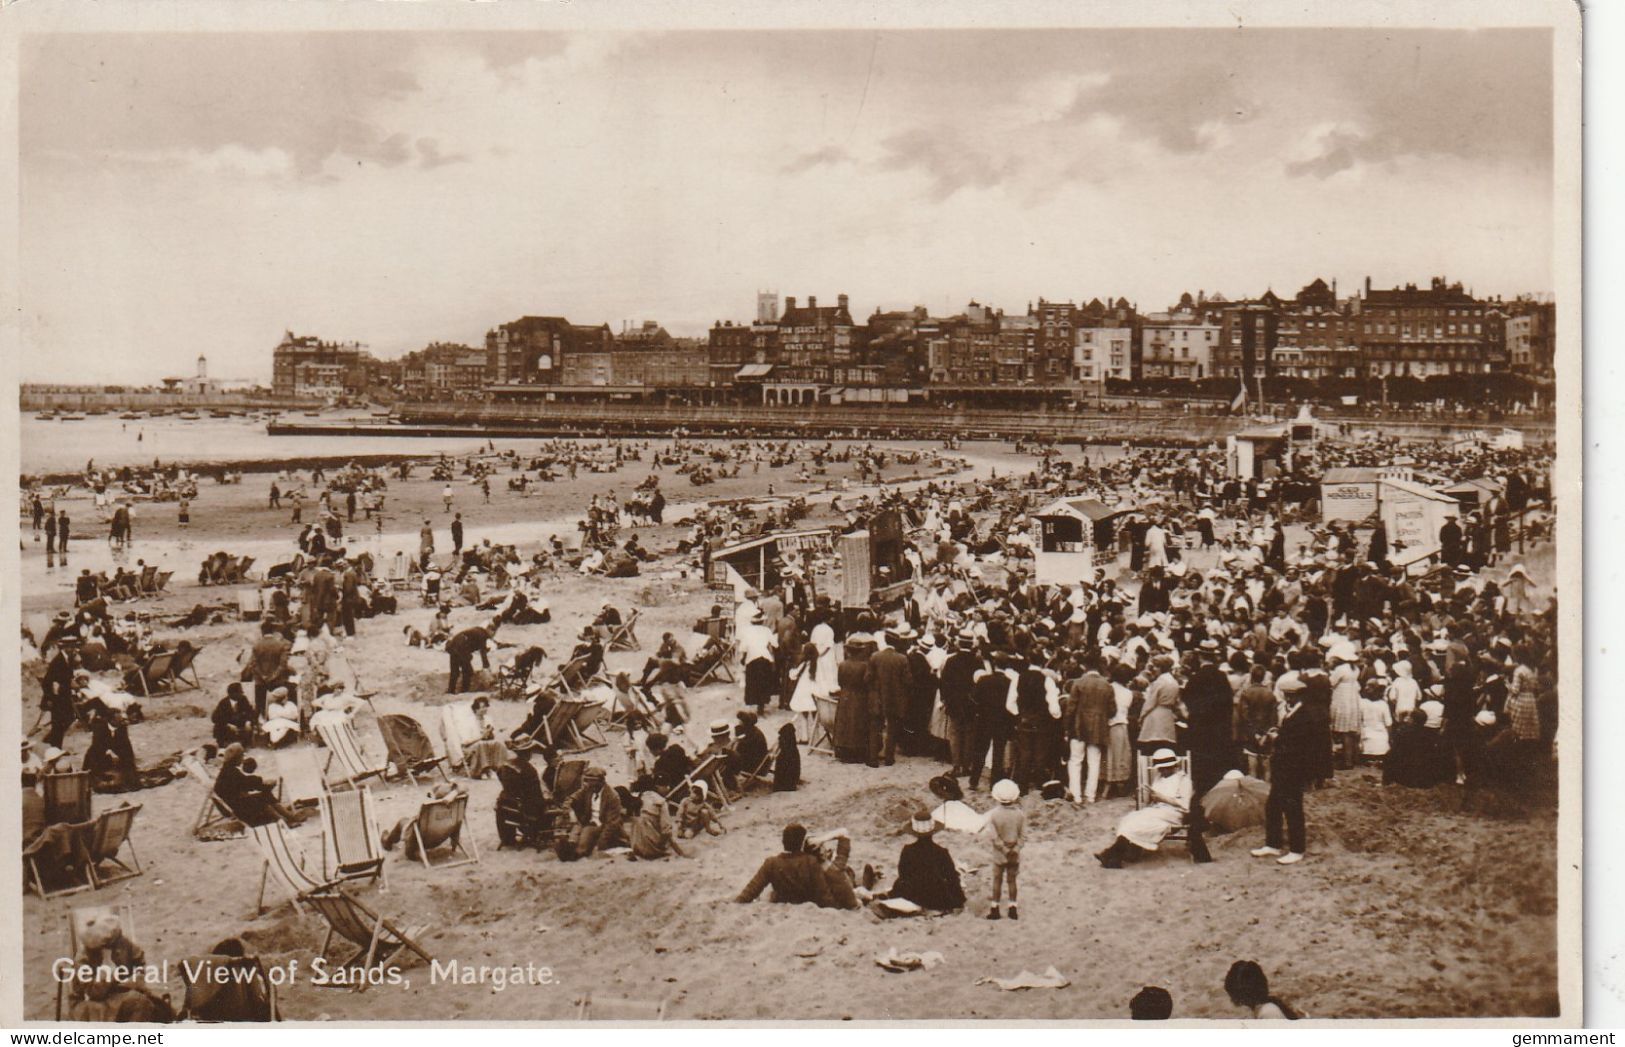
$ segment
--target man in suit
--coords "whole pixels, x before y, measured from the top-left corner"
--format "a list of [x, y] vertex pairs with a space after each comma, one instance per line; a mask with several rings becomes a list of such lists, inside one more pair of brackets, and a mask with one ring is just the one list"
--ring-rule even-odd
[[975, 655], [975, 635], [967, 630], [959, 634], [955, 641], [955, 650], [949, 655], [942, 668], [940, 680], [940, 691], [949, 727], [949, 739], [953, 776], [969, 775], [969, 762], [970, 738], [975, 717], [973, 691], [976, 673], [981, 667], [981, 660]]
[[452, 635], [447, 641], [445, 649], [449, 658], [449, 670], [448, 693], [462, 693], [473, 685], [473, 655], [479, 653], [484, 669], [490, 669], [489, 647], [500, 624], [494, 621], [487, 626], [475, 626], [466, 628]]
[[[1090, 657], [1085, 674], [1071, 684], [1064, 718], [1069, 742], [1068, 778], [1074, 804], [1094, 803], [1097, 798], [1101, 765], [1110, 730], [1110, 721], [1115, 711], [1115, 693], [1110, 683], [1101, 673], [1099, 657]], [[1087, 780], [1083, 774], [1087, 764]]]
[[1211, 637], [1200, 642], [1198, 654], [1201, 663], [1184, 686], [1183, 697], [1187, 711], [1186, 739], [1190, 756], [1193, 791], [1189, 828], [1189, 850], [1194, 862], [1204, 863], [1212, 860], [1204, 840], [1205, 820], [1201, 799], [1235, 764], [1233, 689], [1218, 663], [1218, 642]]
[[1318, 776], [1320, 762], [1315, 724], [1302, 700], [1306, 686], [1300, 678], [1284, 678], [1278, 686], [1286, 706], [1279, 725], [1274, 732], [1270, 788], [1265, 811], [1266, 842], [1264, 846], [1251, 850], [1254, 857], [1275, 857], [1279, 865], [1290, 865], [1302, 861], [1306, 847], [1306, 829], [1303, 805], [1304, 788]]
[[578, 825], [574, 843], [576, 857], [585, 857], [594, 851], [616, 846], [623, 841], [623, 813], [618, 792], [606, 785], [606, 773], [602, 767], [592, 765], [583, 772], [582, 785], [571, 798], [569, 805]]
[[874, 684], [872, 692], [876, 705], [871, 720], [871, 760], [882, 760], [886, 766], [894, 765], [897, 743], [903, 730], [913, 684], [913, 675], [907, 656], [901, 651], [913, 637], [913, 631], [905, 625], [888, 631], [888, 648], [876, 652], [870, 661]]

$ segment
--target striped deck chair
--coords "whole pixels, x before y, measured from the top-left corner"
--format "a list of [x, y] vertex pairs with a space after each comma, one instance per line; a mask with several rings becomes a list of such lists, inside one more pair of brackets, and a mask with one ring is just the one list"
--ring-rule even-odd
[[161, 690], [169, 690], [173, 679], [173, 667], [178, 656], [176, 652], [160, 650], [151, 653], [136, 668], [134, 678], [142, 696], [151, 696]]
[[595, 1020], [602, 1021], [656, 1022], [668, 1020], [669, 999], [643, 1000], [588, 994], [576, 1000], [576, 1019], [580, 1021]]
[[256, 917], [266, 911], [264, 901], [267, 882], [273, 879], [278, 883], [297, 910], [301, 909], [304, 896], [327, 885], [328, 881], [320, 875], [320, 870], [308, 859], [300, 842], [281, 821], [275, 821], [263, 825], [250, 827], [249, 831], [262, 857], [262, 872], [256, 904]]
[[[126, 805], [105, 811], [92, 822], [79, 828], [75, 843], [93, 887], [99, 889], [108, 884], [143, 875], [142, 869], [131, 838], [131, 831], [135, 817], [142, 810], [142, 805]], [[120, 855], [124, 851], [128, 852], [129, 862], [125, 861]], [[109, 874], [105, 868], [110, 865], [117, 868]]]
[[41, 777], [47, 823], [85, 823], [92, 819], [92, 798], [91, 775], [88, 771], [48, 773]]
[[447, 757], [453, 767], [466, 773], [465, 748], [481, 740], [481, 732], [470, 702], [460, 702], [441, 707], [441, 734]]
[[214, 791], [215, 776], [202, 762], [195, 752], [182, 758], [181, 765], [188, 777], [203, 787], [204, 796], [192, 828], [193, 836], [199, 840], [212, 841], [242, 837], [244, 833], [244, 826], [231, 809]]
[[639, 620], [640, 610], [634, 609], [621, 625], [611, 627], [604, 648], [609, 651], [637, 651], [642, 647], [634, 628]]
[[376, 816], [376, 804], [369, 788], [363, 786], [345, 792], [328, 794], [322, 798], [320, 813], [323, 832], [323, 874], [329, 881], [378, 880], [382, 889], [387, 889], [384, 861], [385, 855]]
[[586, 738], [578, 726], [578, 720], [586, 715], [586, 711], [602, 708], [596, 704], [579, 700], [561, 698], [548, 713], [542, 732], [549, 747], [559, 752], [580, 752], [600, 747], [606, 743]]
[[[459, 792], [455, 795], [423, 803], [411, 829], [420, 860], [426, 868], [443, 868], [479, 862], [480, 858], [476, 841], [470, 832], [467, 841], [468, 847], [463, 846], [463, 834], [468, 798], [466, 793]], [[449, 844], [453, 855], [462, 854], [462, 858], [450, 858], [437, 864], [431, 861], [429, 854], [430, 850]]]
[[[328, 722], [313, 724], [328, 753], [322, 772], [328, 788], [348, 786], [352, 788], [372, 777], [383, 778], [388, 770], [388, 761], [379, 762], [365, 754], [351, 724], [347, 722]], [[338, 773], [334, 775], [335, 763]]]
[[418, 775], [428, 776], [437, 771], [446, 782], [450, 780], [445, 769], [450, 757], [436, 754], [431, 739], [421, 724], [413, 717], [403, 714], [385, 714], [377, 717], [377, 723], [385, 745], [390, 766], [395, 775], [408, 778], [414, 785], [418, 784]]
[[[49, 898], [94, 888], [94, 883], [78, 854], [78, 838], [90, 825], [84, 823], [52, 826], [22, 850], [24, 866], [25, 891], [32, 888], [40, 898]], [[50, 886], [51, 882], [59, 884], [53, 890]]]
[[242, 589], [237, 592], [237, 599], [239, 619], [245, 621], [257, 620], [262, 616], [263, 608], [260, 590], [256, 589]]
[[811, 753], [818, 753], [834, 756], [833, 733], [835, 728], [839, 699], [833, 696], [815, 695], [817, 714], [808, 750]]
[[[305, 900], [328, 924], [319, 954], [325, 959], [336, 934], [356, 946], [356, 951], [336, 966], [329, 964], [329, 978], [311, 983], [319, 987], [349, 988], [353, 991], [365, 991], [369, 979], [362, 975], [376, 968], [384, 968], [402, 950], [410, 951], [428, 963], [432, 958], [416, 940], [430, 925], [408, 927], [404, 931], [335, 884], [307, 894]], [[345, 973], [338, 977], [330, 976], [338, 970]]]
[[272, 751], [273, 767], [278, 777], [283, 802], [292, 806], [312, 806], [326, 793], [325, 782], [315, 749], [301, 746]]

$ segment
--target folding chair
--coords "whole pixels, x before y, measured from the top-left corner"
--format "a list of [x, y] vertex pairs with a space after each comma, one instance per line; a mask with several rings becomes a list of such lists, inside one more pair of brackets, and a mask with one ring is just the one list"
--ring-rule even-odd
[[586, 738], [578, 724], [585, 710], [598, 710], [596, 703], [560, 698], [548, 713], [542, 728], [548, 746], [558, 752], [581, 752], [607, 745], [607, 741]]
[[321, 768], [317, 765], [315, 749], [302, 747], [274, 750], [271, 755], [279, 783], [283, 801], [291, 806], [314, 805], [326, 792], [325, 781]]
[[160, 593], [164, 592], [168, 581], [173, 575], [173, 571], [160, 571], [155, 575], [154, 586], [154, 593]]
[[420, 723], [412, 717], [404, 714], [385, 714], [377, 717], [377, 723], [386, 748], [388, 761], [395, 774], [410, 779], [414, 785], [418, 784], [418, 774], [426, 775], [438, 771], [444, 781], [449, 781], [444, 765], [450, 761], [448, 756], [436, 755], [431, 739]]
[[733, 661], [738, 655], [736, 641], [726, 637], [721, 640], [721, 645], [713, 654], [708, 656], [708, 661], [698, 665], [699, 672], [694, 684], [695, 688], [711, 682], [737, 683], [737, 679], [733, 671]]
[[[1135, 755], [1136, 773], [1135, 805], [1136, 811], [1155, 802], [1150, 794], [1154, 780], [1154, 773], [1149, 763], [1149, 757], [1141, 752]], [[1170, 831], [1165, 839], [1173, 840], [1189, 840], [1189, 816], [1187, 812], [1186, 820], [1178, 827]], [[1187, 753], [1178, 757], [1178, 770], [1186, 775], [1190, 776], [1190, 759]], [[1201, 797], [1193, 795], [1192, 804], [1201, 802]]]
[[200, 840], [208, 841], [241, 837], [244, 833], [244, 826], [231, 809], [214, 791], [215, 776], [209, 772], [195, 753], [182, 758], [181, 764], [187, 775], [202, 786], [205, 794], [192, 828], [193, 836]]
[[441, 734], [447, 757], [452, 767], [464, 772], [466, 766], [465, 748], [480, 740], [478, 721], [469, 702], [460, 702], [441, 707]]
[[175, 660], [170, 669], [170, 692], [176, 693], [183, 689], [179, 685], [184, 682], [189, 685], [186, 689], [201, 689], [201, 684], [196, 672], [194, 662], [203, 647], [188, 647], [176, 651]]
[[[43, 899], [94, 888], [94, 881], [83, 867], [79, 852], [78, 839], [81, 833], [88, 828], [87, 824], [64, 824], [50, 827], [22, 851], [25, 879], [25, 890], [31, 888]], [[41, 869], [42, 862], [61, 877], [62, 885], [53, 890], [47, 887], [48, 878]]]
[[202, 1022], [277, 1022], [280, 1017], [276, 990], [261, 959], [256, 956], [235, 957], [212, 955], [187, 957], [179, 967], [185, 993], [179, 1020]]
[[573, 704], [578, 706], [572, 725], [575, 735], [584, 749], [608, 746], [608, 740], [601, 725], [606, 716], [606, 706], [600, 702], [582, 700]]
[[579, 788], [588, 764], [586, 760], [562, 760], [558, 765], [554, 776], [553, 795], [562, 802], [569, 797]]
[[643, 694], [636, 686], [623, 697], [618, 691], [612, 700], [608, 724], [609, 729], [620, 728], [630, 735], [637, 724], [652, 725], [657, 723], [659, 711]]
[[239, 619], [245, 621], [257, 620], [262, 616], [263, 608], [260, 590], [256, 589], [244, 589], [237, 592], [237, 598]]
[[323, 830], [323, 874], [330, 881], [379, 880], [381, 889], [387, 890], [387, 878], [384, 867], [385, 855], [376, 817], [376, 806], [370, 790], [363, 786], [345, 792], [328, 794], [321, 799], [321, 822]]
[[[137, 937], [131, 909], [128, 904], [116, 904], [76, 907], [68, 911], [68, 947], [66, 955], [71, 959], [78, 959], [80, 946], [93, 920], [108, 918], [117, 919], [125, 937], [131, 941]], [[57, 980], [55, 1004], [55, 1019], [60, 1022], [63, 1018], [64, 1000], [68, 985], [75, 979], [71, 976]]]
[[[463, 833], [468, 797], [466, 793], [460, 792], [453, 796], [424, 802], [411, 828], [421, 861], [426, 868], [443, 868], [480, 862], [477, 843], [470, 833], [467, 849], [463, 845]], [[436, 864], [430, 861], [429, 850], [449, 843], [454, 854], [461, 853], [463, 857], [459, 859], [449, 859]]]
[[138, 580], [138, 590], [143, 595], [154, 595], [157, 591], [157, 580], [158, 569], [156, 565], [148, 565], [143, 568]]
[[[384, 778], [388, 769], [387, 761], [380, 763], [365, 754], [349, 722], [331, 722], [314, 724], [319, 736], [328, 751], [327, 761], [321, 770], [328, 788], [347, 786], [352, 788], [372, 777]], [[330, 773], [337, 762], [340, 775], [336, 778]]]
[[635, 627], [640, 615], [640, 609], [634, 609], [621, 625], [612, 627], [605, 644], [606, 651], [636, 651], [642, 647], [635, 631]]
[[669, 998], [650, 1001], [615, 997], [599, 997], [589, 994], [576, 999], [576, 1019], [581, 1021], [592, 1020], [617, 1021], [666, 1021], [668, 1016]]
[[771, 786], [772, 782], [773, 769], [779, 754], [779, 747], [776, 743], [755, 768], [741, 770], [737, 779], [741, 793], [751, 785], [761, 783]]
[[348, 987], [355, 991], [365, 991], [368, 983], [367, 972], [383, 968], [402, 950], [409, 950], [426, 962], [432, 962], [430, 956], [414, 939], [428, 929], [428, 925], [409, 927], [404, 931], [335, 884], [307, 894], [304, 899], [327, 923], [327, 931], [318, 954], [325, 958], [336, 933], [358, 948], [333, 970], [346, 972], [344, 977], [326, 979], [311, 983], [320, 987]]
[[136, 668], [136, 681], [142, 696], [152, 696], [161, 688], [168, 689], [172, 683], [174, 666], [178, 653], [171, 651], [159, 650], [151, 653]]
[[731, 806], [731, 796], [723, 779], [726, 757], [716, 754], [711, 754], [697, 764], [681, 782], [664, 796], [668, 803], [686, 794], [695, 782], [705, 782], [711, 792], [719, 798], [725, 808]]
[[248, 831], [262, 856], [262, 872], [256, 904], [256, 916], [265, 913], [264, 898], [268, 880], [275, 879], [296, 909], [302, 909], [303, 895], [327, 885], [329, 881], [319, 875], [315, 865], [308, 859], [300, 842], [282, 821], [274, 821], [263, 825], [250, 827]]
[[834, 756], [833, 735], [835, 728], [839, 699], [834, 696], [815, 695], [817, 714], [808, 752]]
[[41, 779], [47, 823], [84, 823], [90, 821], [92, 814], [92, 799], [91, 774], [87, 771], [46, 773]]
[[601, 679], [601, 670], [597, 673], [588, 673], [589, 659], [587, 655], [571, 660], [557, 668], [543, 688], [560, 691], [573, 696]]
[[[96, 889], [111, 883], [139, 876], [143, 873], [130, 835], [134, 820], [143, 805], [126, 805], [105, 811], [91, 823], [78, 827], [75, 844], [92, 885]], [[117, 871], [108, 876], [102, 869], [106, 865], [115, 866]], [[128, 863], [118, 856], [126, 849], [130, 858]]]

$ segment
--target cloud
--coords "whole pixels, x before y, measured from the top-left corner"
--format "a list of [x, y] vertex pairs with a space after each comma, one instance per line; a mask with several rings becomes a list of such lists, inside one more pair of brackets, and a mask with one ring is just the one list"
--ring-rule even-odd
[[1088, 120], [1104, 115], [1120, 120], [1125, 135], [1147, 138], [1176, 153], [1191, 154], [1210, 150], [1219, 138], [1212, 128], [1249, 122], [1258, 116], [1261, 106], [1242, 92], [1234, 71], [1216, 64], [1170, 69], [1162, 63], [1146, 62], [1112, 72], [1103, 82], [1084, 84], [1062, 116], [1066, 122]]
[[945, 132], [917, 128], [888, 137], [881, 143], [883, 154], [876, 164], [877, 169], [888, 171], [918, 170], [930, 179], [934, 199], [940, 202], [964, 188], [989, 188], [1000, 184], [1020, 166], [1013, 156], [1000, 161]]
[[853, 156], [842, 146], [830, 145], [817, 150], [801, 154], [784, 165], [780, 172], [787, 175], [796, 175], [818, 167], [852, 162]]
[[415, 144], [419, 160], [419, 167], [425, 170], [430, 170], [443, 166], [469, 162], [470, 158], [466, 154], [460, 153], [447, 154], [442, 152], [440, 144], [436, 138], [419, 138]]

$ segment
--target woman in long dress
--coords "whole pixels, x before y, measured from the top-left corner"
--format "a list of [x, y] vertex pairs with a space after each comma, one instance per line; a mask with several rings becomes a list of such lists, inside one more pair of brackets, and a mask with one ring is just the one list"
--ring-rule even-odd
[[1133, 771], [1133, 753], [1129, 733], [1129, 717], [1134, 695], [1127, 683], [1132, 677], [1132, 666], [1119, 664], [1113, 674], [1112, 687], [1115, 701], [1113, 713], [1109, 721], [1108, 741], [1102, 776], [1106, 784], [1105, 797], [1116, 795], [1120, 790], [1126, 793]]
[[845, 645], [846, 657], [839, 666], [836, 678], [839, 696], [833, 742], [837, 758], [847, 763], [860, 763], [869, 761], [871, 666], [867, 663], [877, 647], [873, 638], [861, 633], [849, 637]]
[[1359, 755], [1362, 726], [1360, 675], [1352, 650], [1334, 650], [1330, 657], [1338, 662], [1330, 672], [1331, 693], [1331, 731], [1338, 744], [1338, 768], [1343, 769], [1353, 768]]

